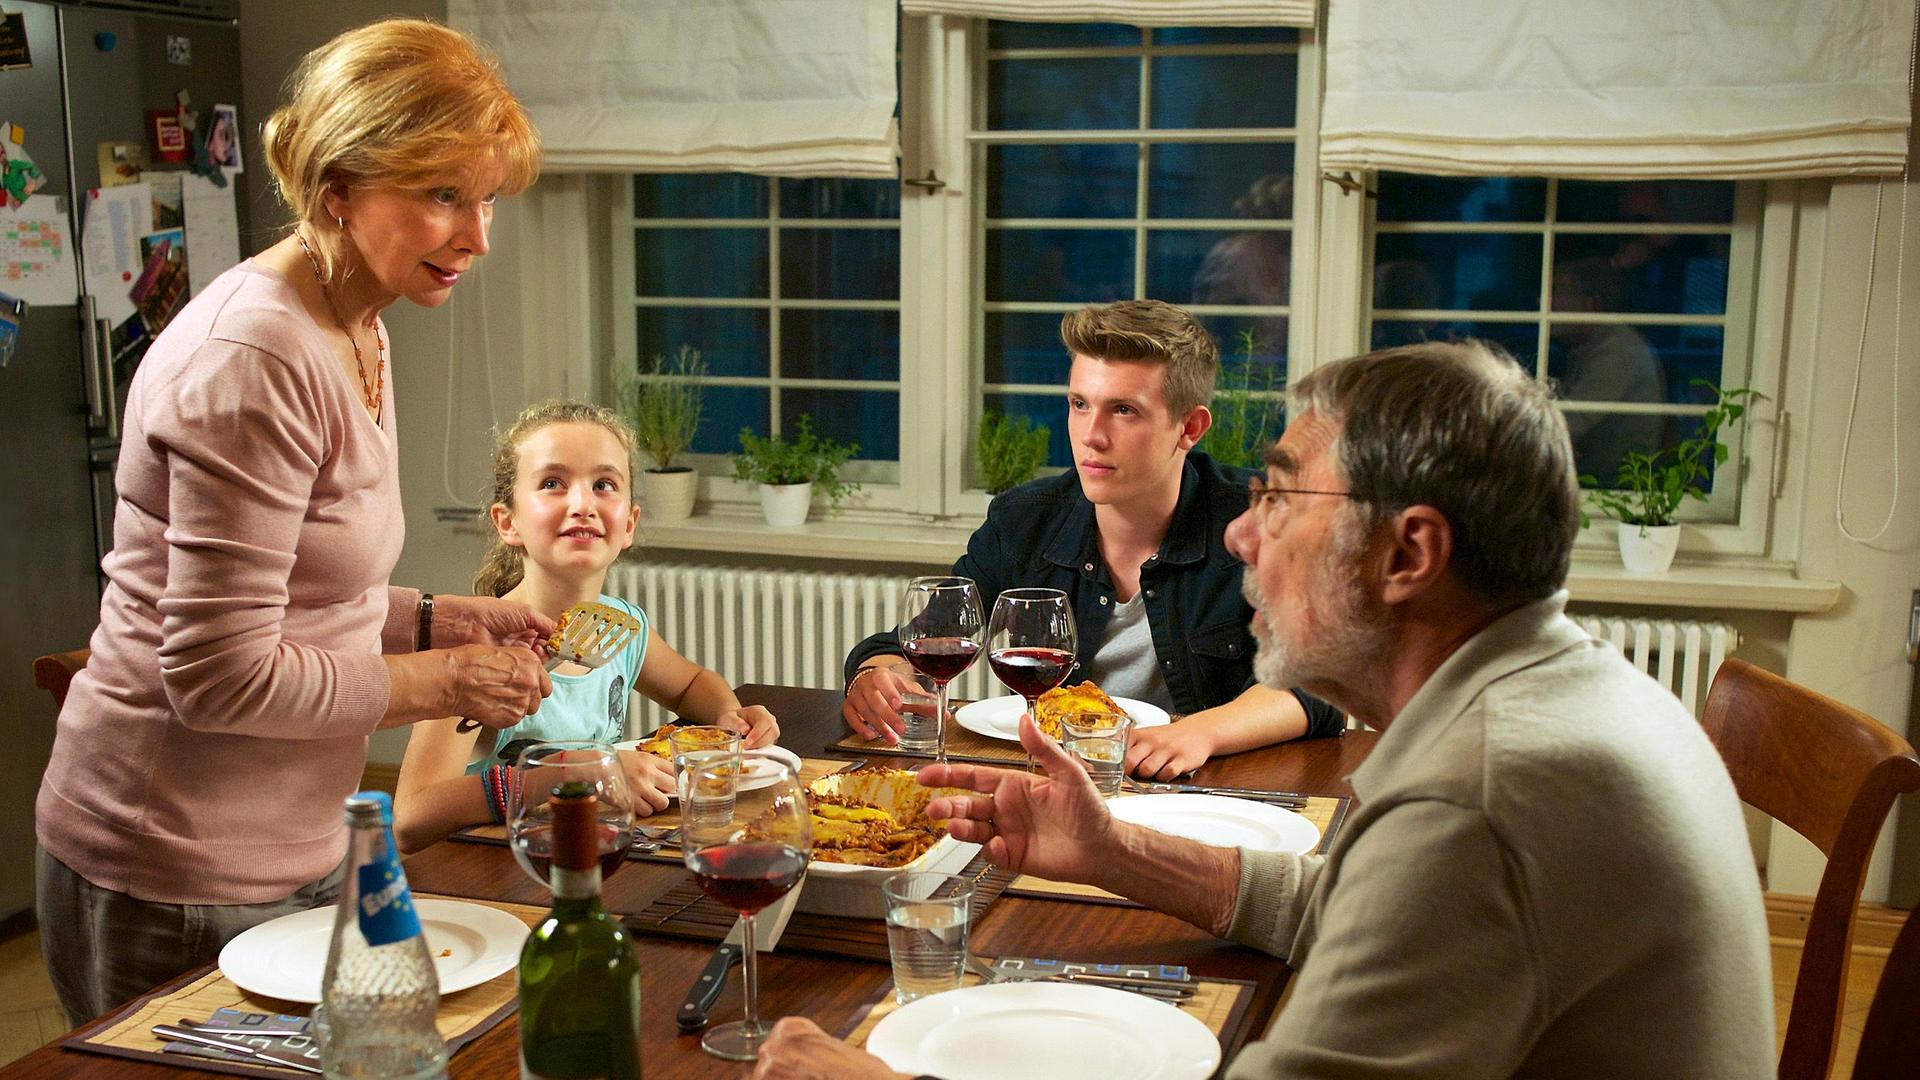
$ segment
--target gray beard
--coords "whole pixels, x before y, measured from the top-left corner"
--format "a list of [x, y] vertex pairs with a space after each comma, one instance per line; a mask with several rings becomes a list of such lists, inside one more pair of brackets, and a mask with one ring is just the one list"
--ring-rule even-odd
[[[1287, 641], [1272, 620], [1263, 619], [1256, 636], [1257, 649], [1253, 667], [1256, 680], [1273, 689], [1356, 686], [1366, 683], [1365, 672], [1381, 663], [1389, 635], [1383, 610], [1372, 610], [1358, 581], [1337, 582], [1324, 566], [1307, 586], [1313, 602], [1309, 609], [1313, 628], [1305, 641]], [[1256, 609], [1265, 610], [1251, 573], [1243, 574], [1242, 593]], [[1348, 566], [1347, 560], [1334, 557], [1329, 565]]]

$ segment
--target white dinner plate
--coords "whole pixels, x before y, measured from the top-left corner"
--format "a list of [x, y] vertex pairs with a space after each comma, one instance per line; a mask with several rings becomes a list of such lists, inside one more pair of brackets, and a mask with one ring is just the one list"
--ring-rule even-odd
[[1106, 803], [1114, 819], [1135, 823], [1154, 830], [1215, 845], [1287, 853], [1304, 854], [1312, 851], [1321, 840], [1318, 827], [1301, 815], [1281, 807], [1245, 799], [1211, 795], [1178, 793], [1138, 795], [1112, 799]]
[[[1017, 694], [972, 702], [955, 711], [954, 718], [962, 728], [990, 737], [1018, 742], [1018, 719], [1026, 710], [1025, 699]], [[1160, 726], [1170, 722], [1170, 717], [1162, 708], [1143, 701], [1115, 696], [1114, 701], [1133, 721], [1136, 728]]]
[[[741, 785], [742, 790], [751, 790], [766, 786], [773, 781], [775, 771], [767, 767], [766, 761], [779, 761], [791, 768], [797, 778], [803, 766], [800, 758], [792, 751], [777, 745], [763, 747], [743, 751], [744, 765], [746, 773]], [[630, 740], [614, 744], [616, 749], [635, 751], [645, 740]]]
[[932, 1074], [951, 1080], [1206, 1080], [1221, 1062], [1221, 1044], [1202, 1022], [1167, 1002], [1109, 988], [1072, 984], [1002, 983], [947, 991], [916, 1000], [885, 1016], [868, 1035], [867, 1048], [892, 1068], [911, 1074]]
[[[290, 1002], [319, 1003], [336, 907], [332, 905], [288, 915], [248, 929], [230, 941], [219, 954], [219, 969], [232, 983], [251, 993]], [[442, 995], [469, 988], [514, 969], [529, 928], [519, 918], [498, 909], [459, 901], [418, 899], [414, 902], [438, 976]]]

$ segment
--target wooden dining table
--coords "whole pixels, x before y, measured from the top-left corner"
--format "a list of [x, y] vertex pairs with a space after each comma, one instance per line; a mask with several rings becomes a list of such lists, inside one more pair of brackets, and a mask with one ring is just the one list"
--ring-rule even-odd
[[[1283, 960], [1220, 940], [1186, 923], [1145, 908], [1008, 894], [995, 901], [972, 929], [972, 951], [983, 956], [1043, 956], [1085, 961], [1184, 965], [1196, 976], [1248, 980], [1256, 985], [1244, 1022], [1228, 1037], [1223, 1062], [1267, 1027], [1291, 972]], [[644, 1069], [647, 1077], [743, 1077], [752, 1066], [719, 1060], [701, 1051], [698, 1035], [681, 1035], [674, 1022], [676, 1010], [712, 954], [713, 944], [651, 935], [636, 933], [643, 982], [641, 1032]], [[806, 1016], [837, 1035], [847, 1033], [891, 985], [886, 963], [783, 949], [761, 955], [758, 981], [762, 1017]], [[1213, 760], [1197, 771], [1198, 783], [1352, 796], [1346, 780], [1371, 748], [1376, 734], [1353, 730], [1341, 737], [1277, 745]], [[526, 876], [505, 847], [444, 841], [404, 860], [413, 892], [547, 906], [549, 893]], [[742, 702], [767, 706], [781, 722], [780, 744], [807, 757], [855, 757], [831, 745], [845, 734], [837, 691], [748, 684], [738, 689]], [[217, 1073], [73, 1051], [55, 1041], [0, 1069], [0, 1080], [52, 1077], [74, 1080], [152, 1077], [214, 1077]], [[518, 1029], [511, 1016], [453, 1055], [449, 1071], [455, 1080], [502, 1080], [518, 1076]], [[608, 911], [635, 915], [688, 875], [676, 864], [635, 861], [607, 880], [602, 896]], [[744, 1005], [737, 971], [711, 1013], [716, 1023], [738, 1017]]]

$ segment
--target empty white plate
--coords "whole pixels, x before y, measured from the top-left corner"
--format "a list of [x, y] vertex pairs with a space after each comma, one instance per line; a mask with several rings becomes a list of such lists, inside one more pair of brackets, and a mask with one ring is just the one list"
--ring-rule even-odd
[[1214, 845], [1299, 854], [1311, 852], [1320, 842], [1319, 828], [1303, 816], [1281, 807], [1245, 799], [1201, 794], [1148, 794], [1111, 799], [1107, 804], [1114, 819], [1138, 824], [1157, 831]]
[[[1026, 709], [1025, 699], [1016, 694], [973, 702], [958, 709], [954, 714], [955, 721], [963, 728], [989, 737], [1018, 742], [1018, 720]], [[1164, 710], [1147, 702], [1117, 696], [1114, 701], [1133, 721], [1136, 728], [1160, 726], [1170, 722], [1170, 717]]]
[[867, 1039], [867, 1049], [894, 1069], [914, 1075], [931, 1074], [950, 1080], [1205, 1080], [1221, 1062], [1220, 1043], [1202, 1022], [1167, 1002], [1109, 988], [1071, 984], [1003, 983], [948, 991], [914, 1001], [881, 1019]]
[[[219, 969], [232, 983], [251, 993], [291, 1002], [318, 1003], [336, 909], [331, 905], [282, 917], [248, 929], [230, 941], [219, 954]], [[415, 905], [444, 995], [471, 987], [514, 969], [529, 928], [520, 919], [499, 909], [460, 901], [417, 899]]]
[[[777, 745], [743, 751], [743, 764], [746, 774], [741, 783], [742, 790], [750, 790], [765, 786], [772, 781], [776, 772], [765, 765], [769, 761], [779, 761], [791, 768], [797, 778], [803, 766], [801, 759], [792, 751]], [[614, 744], [616, 749], [635, 750], [643, 743], [638, 740], [630, 740]]]

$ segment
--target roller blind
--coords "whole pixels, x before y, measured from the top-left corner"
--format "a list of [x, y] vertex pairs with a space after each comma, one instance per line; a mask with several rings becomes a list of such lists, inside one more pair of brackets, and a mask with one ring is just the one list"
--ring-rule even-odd
[[560, 171], [733, 171], [786, 176], [891, 177], [897, 175], [895, 46], [896, 10], [891, 0], [681, 0], [641, 3], [629, 0], [448, 0], [449, 22], [485, 40], [499, 52], [505, 76], [540, 128], [548, 168]]
[[1322, 166], [1452, 175], [1525, 175], [1606, 179], [1703, 178], [1735, 179], [1898, 174], [1906, 155], [1915, 0], [1613, 0], [1607, 4], [1586, 0], [1450, 0], [1446, 3], [1382, 3], [1375, 0], [1331, 0], [1326, 33], [1327, 78], [1320, 143]]
[[1061, 22], [1107, 22], [1149, 26], [1313, 26], [1316, 0], [1085, 0], [901, 0], [901, 10], [908, 15], [948, 15], [1026, 21]]

